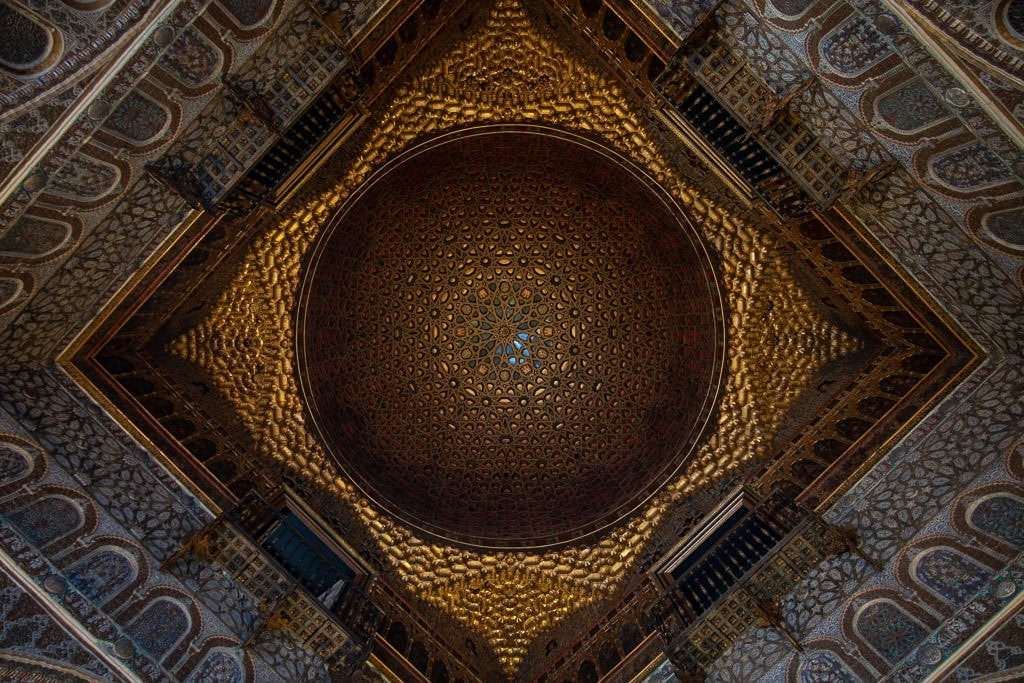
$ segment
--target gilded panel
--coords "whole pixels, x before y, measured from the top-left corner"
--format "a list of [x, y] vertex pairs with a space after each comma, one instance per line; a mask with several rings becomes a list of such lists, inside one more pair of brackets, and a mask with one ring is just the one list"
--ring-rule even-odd
[[[773, 237], [700, 194], [673, 171], [638, 107], [611, 78], [602, 75], [532, 22], [516, 0], [499, 0], [486, 21], [477, 23], [454, 46], [397, 89], [390, 104], [376, 120], [364, 147], [336, 184], [326, 191], [301, 195], [278, 225], [256, 240], [228, 290], [207, 320], [172, 344], [172, 351], [209, 371], [252, 433], [261, 455], [321, 484], [360, 515], [391, 565], [393, 576], [416, 596], [454, 616], [488, 642], [508, 672], [515, 672], [533, 638], [578, 608], [612, 596], [630, 571], [670, 506], [749, 461], [765, 457], [781, 415], [823, 364], [855, 349], [857, 342], [825, 320], [789, 271]], [[718, 253], [728, 306], [727, 376], [714, 431], [683, 476], [666, 487], [641, 514], [592, 543], [556, 551], [480, 552], [434, 543], [386, 517], [334, 469], [307, 427], [294, 376], [293, 328], [290, 321], [302, 258], [329, 217], [376, 167], [416, 139], [467, 124], [504, 121], [545, 123], [598, 136], [647, 169], [696, 218], [704, 237]]]

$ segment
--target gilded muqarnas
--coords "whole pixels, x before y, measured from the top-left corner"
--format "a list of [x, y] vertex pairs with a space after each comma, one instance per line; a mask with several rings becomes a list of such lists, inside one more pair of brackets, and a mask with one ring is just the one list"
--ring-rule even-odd
[[[487, 641], [510, 676], [517, 670], [532, 640], [575, 610], [612, 596], [636, 563], [670, 506], [749, 461], [765, 456], [781, 416], [823, 365], [858, 348], [858, 342], [822, 318], [789, 271], [774, 239], [704, 196], [671, 169], [632, 100], [613, 79], [602, 75], [535, 25], [515, 0], [499, 0], [488, 17], [433, 63], [398, 88], [393, 100], [375, 121], [365, 148], [333, 190], [291, 207], [277, 226], [256, 240], [231, 285], [220, 298], [209, 318], [172, 344], [174, 353], [208, 371], [252, 434], [260, 455], [326, 487], [358, 513], [390, 564], [393, 577], [417, 597], [450, 614]], [[416, 138], [468, 124], [500, 121], [545, 123], [597, 135], [644, 167], [689, 211], [718, 255], [728, 310], [727, 371], [715, 429], [683, 476], [668, 484], [640, 515], [593, 543], [551, 552], [477, 552], [431, 543], [382, 513], [336, 471], [306, 426], [294, 374], [293, 329], [290, 323], [303, 258], [322, 226], [369, 173]], [[246, 337], [248, 345], [232, 343]]]

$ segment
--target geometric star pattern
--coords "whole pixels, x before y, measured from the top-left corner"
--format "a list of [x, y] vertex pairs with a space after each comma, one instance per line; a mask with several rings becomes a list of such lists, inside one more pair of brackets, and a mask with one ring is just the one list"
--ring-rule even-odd
[[[204, 322], [172, 343], [174, 353], [206, 370], [252, 433], [259, 452], [297, 473], [330, 488], [362, 517], [400, 583], [429, 604], [450, 613], [485, 639], [508, 672], [515, 672], [532, 640], [575, 610], [612, 595], [636, 563], [660, 521], [675, 502], [769, 453], [772, 434], [785, 410], [822, 366], [859, 348], [860, 342], [824, 319], [781, 260], [774, 237], [696, 191], [663, 158], [653, 136], [621, 87], [550, 36], [513, 0], [497, 2], [489, 17], [411, 80], [397, 88], [392, 104], [384, 107], [363, 150], [339, 171], [340, 182], [315, 184], [295, 199], [277, 228], [256, 240], [230, 285]], [[480, 121], [539, 121], [597, 135], [642, 166], [689, 211], [720, 259], [727, 311], [726, 377], [715, 428], [691, 465], [636, 517], [591, 544], [550, 552], [476, 552], [429, 541], [381, 511], [337, 471], [310, 432], [292, 372], [295, 363], [291, 319], [302, 258], [327, 220], [376, 166], [422, 135]], [[549, 588], [523, 591], [540, 581]], [[268, 430], [266, 414], [277, 418]]]

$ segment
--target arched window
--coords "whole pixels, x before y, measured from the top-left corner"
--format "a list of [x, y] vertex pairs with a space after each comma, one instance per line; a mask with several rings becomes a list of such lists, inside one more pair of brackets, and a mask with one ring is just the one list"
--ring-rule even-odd
[[986, 497], [974, 505], [968, 512], [968, 521], [970, 525], [987, 534], [1018, 548], [1024, 547], [1024, 503], [1018, 498], [1003, 494]]
[[223, 55], [209, 40], [205, 35], [194, 26], [189, 26], [182, 30], [173, 46], [162, 58], [160, 64], [184, 84], [191, 87], [198, 87], [211, 80], [223, 64]]
[[104, 603], [135, 577], [137, 572], [135, 564], [124, 552], [108, 547], [104, 547], [72, 565], [67, 574], [70, 583], [88, 599], [98, 604]]
[[985, 584], [991, 573], [987, 568], [981, 566], [960, 553], [947, 548], [937, 548], [921, 555], [915, 562], [913, 573], [915, 579], [953, 604], [958, 605], [967, 601], [977, 593]]
[[144, 611], [135, 618], [127, 628], [127, 633], [136, 645], [158, 661], [174, 648], [188, 632], [190, 625], [190, 619], [186, 611], [178, 602], [171, 598], [158, 598], [149, 604]]
[[12, 484], [28, 475], [32, 468], [32, 463], [28, 456], [19, 449], [13, 448], [7, 444], [0, 444], [0, 487], [8, 484]]
[[855, 14], [832, 29], [820, 42], [819, 49], [821, 57], [835, 72], [845, 76], [855, 76], [863, 73], [892, 54], [893, 48], [884, 36], [876, 30], [868, 19]]
[[814, 0], [771, 0], [771, 4], [782, 14], [789, 17], [797, 17], [804, 13], [810, 6], [814, 4]]
[[627, 654], [631, 652], [640, 645], [644, 638], [643, 634], [637, 625], [632, 622], [627, 622], [620, 628], [620, 639], [622, 646], [622, 651]]
[[69, 223], [36, 216], [21, 216], [0, 238], [0, 253], [21, 258], [30, 258], [43, 257], [59, 250], [66, 245], [73, 233], [72, 227]]
[[426, 648], [423, 643], [419, 641], [415, 641], [411, 648], [408, 660], [416, 669], [425, 674], [427, 674], [429, 662], [429, 655]]
[[61, 34], [52, 27], [6, 3], [1, 3], [0, 8], [0, 66], [10, 72], [19, 75], [27, 75], [43, 71], [58, 57], [62, 47]]
[[834, 653], [826, 651], [818, 651], [807, 656], [799, 666], [799, 683], [859, 683], [859, 679], [850, 672], [845, 665]]
[[0, 312], [5, 312], [13, 308], [31, 292], [34, 288], [33, 278], [30, 275], [22, 273], [12, 273], [0, 271]]
[[83, 526], [84, 520], [81, 509], [71, 500], [62, 496], [47, 496], [7, 515], [9, 519], [33, 545], [41, 548], [69, 534]]
[[1024, 40], [1024, 0], [1011, 0], [1005, 5], [1004, 16], [1004, 21], [1005, 25], [1014, 36], [1020, 40]]
[[881, 96], [874, 104], [878, 117], [896, 131], [913, 131], [918, 130], [938, 121], [949, 117], [950, 113], [946, 106], [932, 91], [925, 80], [917, 78], [902, 84]]
[[594, 663], [588, 660], [584, 660], [581, 664], [578, 670], [577, 679], [577, 683], [597, 683], [599, 679], [598, 673]]
[[855, 629], [873, 649], [892, 665], [902, 660], [919, 643], [927, 636], [929, 630], [890, 600], [879, 599], [870, 603], [857, 614], [855, 621]]
[[166, 107], [142, 92], [137, 90], [129, 93], [106, 119], [102, 127], [125, 140], [135, 143], [145, 143], [153, 140], [164, 131], [171, 122], [171, 113]]
[[405, 627], [403, 623], [399, 621], [394, 621], [389, 628], [386, 639], [398, 653], [404, 654], [408, 645], [408, 635]]
[[101, 160], [85, 152], [80, 152], [67, 164], [54, 174], [47, 186], [46, 192], [80, 203], [87, 203], [95, 202], [115, 191], [119, 182], [123, 179], [121, 167], [107, 160]]
[[621, 659], [616, 643], [612, 641], [607, 641], [601, 646], [598, 657], [600, 666], [601, 673], [606, 674], [616, 667]]
[[192, 673], [187, 680], [187, 683], [243, 683], [244, 677], [242, 665], [237, 658], [227, 651], [219, 648], [210, 652], [199, 666]]
[[68, 6], [81, 11], [88, 11], [90, 12], [102, 9], [110, 5], [113, 0], [61, 0]]
[[247, 28], [256, 26], [266, 17], [273, 4], [273, 0], [218, 0], [219, 4], [227, 11], [240, 27]]
[[988, 213], [982, 219], [982, 224], [988, 234], [1001, 243], [1015, 249], [1024, 248], [1024, 207]]
[[446, 666], [443, 661], [437, 660], [433, 665], [430, 676], [431, 683], [449, 683], [449, 677]]

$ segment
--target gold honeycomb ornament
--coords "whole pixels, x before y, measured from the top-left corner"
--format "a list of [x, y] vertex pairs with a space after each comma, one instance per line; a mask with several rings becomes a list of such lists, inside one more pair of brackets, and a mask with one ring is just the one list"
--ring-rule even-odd
[[[636, 106], [622, 88], [537, 27], [516, 0], [498, 0], [486, 20], [475, 25], [454, 45], [401, 85], [376, 119], [363, 151], [333, 188], [316, 196], [299, 195], [275, 227], [256, 240], [232, 282], [206, 320], [170, 345], [175, 354], [207, 370], [252, 434], [260, 455], [332, 490], [363, 519], [391, 566], [392, 579], [419, 598], [451, 614], [489, 644], [510, 676], [515, 673], [531, 641], [573, 611], [611, 596], [627, 576], [667, 510], [687, 495], [731, 473], [739, 464], [765, 456], [779, 419], [823, 365], [858, 348], [856, 341], [821, 317], [785, 265], [774, 238], [715, 203], [674, 172], [659, 151]], [[717, 252], [727, 311], [726, 375], [713, 431], [692, 462], [637, 515], [585, 544], [551, 551], [476, 551], [434, 541], [392, 518], [364, 496], [331, 462], [308, 426], [294, 373], [294, 330], [291, 324], [303, 259], [322, 227], [373, 170], [417, 138], [462, 126], [489, 122], [536, 122], [595, 135], [648, 171], [694, 218], [705, 239]]]

